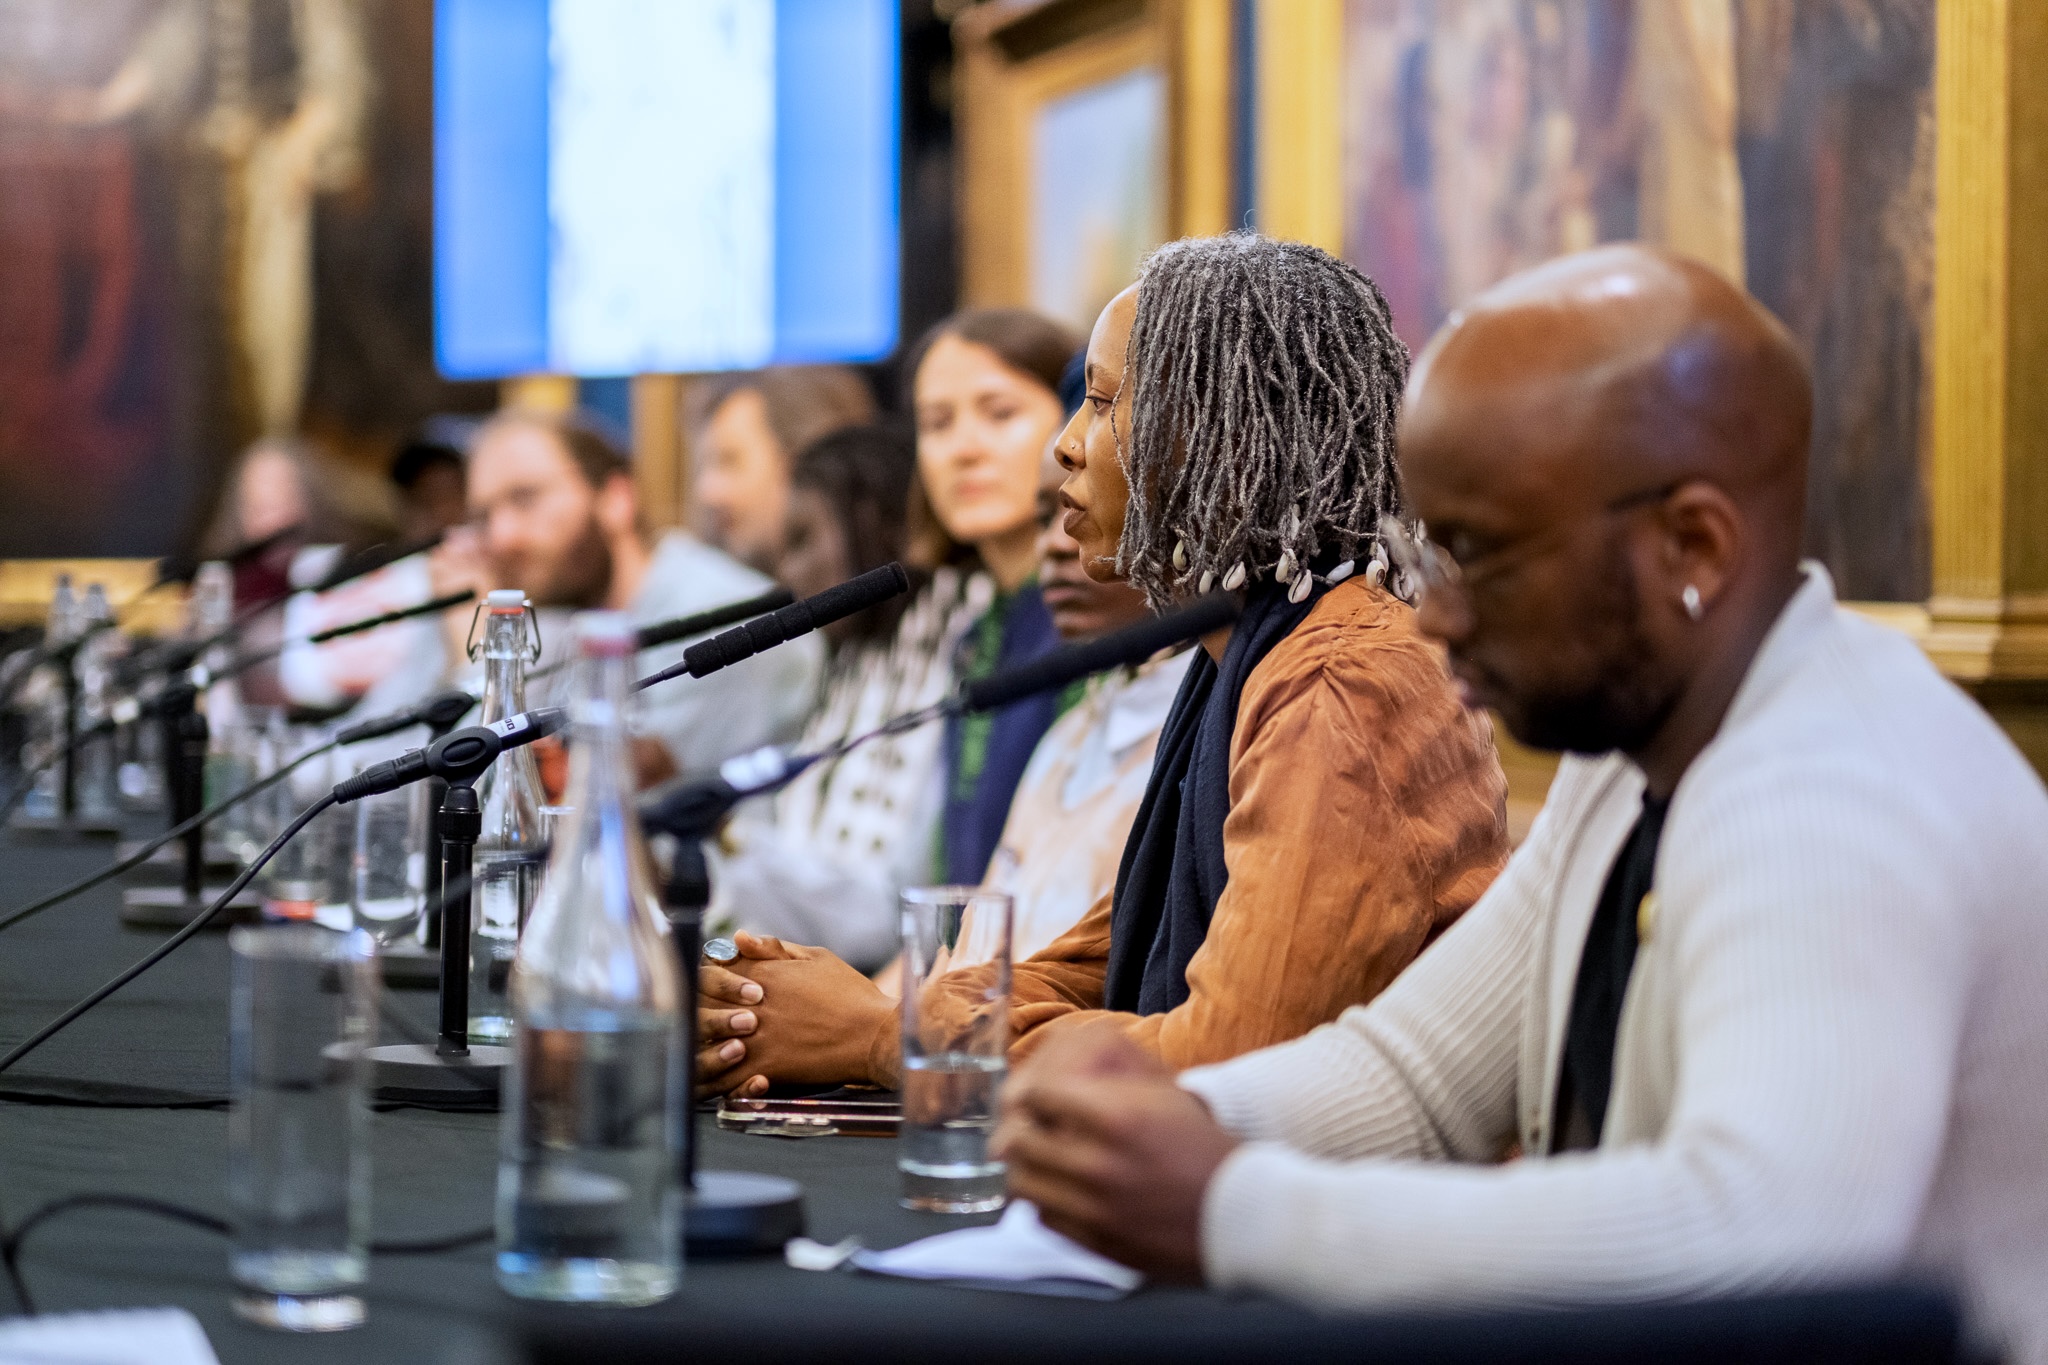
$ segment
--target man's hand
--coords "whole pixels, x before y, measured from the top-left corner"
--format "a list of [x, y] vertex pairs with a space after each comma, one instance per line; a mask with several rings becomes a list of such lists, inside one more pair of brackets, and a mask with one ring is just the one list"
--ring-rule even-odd
[[1177, 1086], [1170, 1071], [1109, 1023], [1052, 1038], [1006, 1084], [993, 1152], [1008, 1163], [1008, 1192], [1036, 1204], [1046, 1226], [1162, 1282], [1198, 1283], [1202, 1280], [1201, 1215], [1207, 1183], [1238, 1142], [1218, 1125], [1200, 1100]]
[[698, 1094], [763, 1094], [771, 1081], [810, 1084], [856, 1082], [895, 1083], [894, 1049], [877, 1047], [885, 1036], [893, 1045], [897, 1005], [859, 972], [829, 951], [742, 932], [734, 936], [741, 956], [731, 964], [700, 966]]

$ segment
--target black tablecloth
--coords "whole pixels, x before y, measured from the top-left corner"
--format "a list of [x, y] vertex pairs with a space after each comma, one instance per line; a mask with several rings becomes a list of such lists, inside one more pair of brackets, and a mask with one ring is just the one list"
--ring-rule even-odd
[[[548, 1359], [743, 1361], [825, 1356], [984, 1361], [1001, 1359], [1416, 1358], [1500, 1360], [1629, 1359], [1657, 1332], [1660, 1352], [1676, 1341], [1703, 1349], [1697, 1357], [1942, 1360], [1953, 1324], [1938, 1297], [1891, 1294], [1805, 1297], [1785, 1304], [1565, 1316], [1349, 1321], [1320, 1319], [1287, 1305], [1149, 1288], [1118, 1304], [1060, 1300], [789, 1269], [776, 1258], [691, 1264], [676, 1298], [647, 1310], [534, 1310], [505, 1297], [492, 1280], [489, 1246], [430, 1256], [379, 1256], [372, 1265], [367, 1326], [330, 1337], [283, 1337], [243, 1324], [231, 1314], [224, 1244], [213, 1235], [124, 1211], [71, 1213], [40, 1228], [21, 1259], [26, 1280], [42, 1311], [177, 1304], [199, 1317], [223, 1362], [358, 1360], [484, 1364], [522, 1359], [522, 1340]], [[224, 1209], [227, 952], [223, 935], [206, 932], [0, 1078], [0, 1220], [10, 1227], [51, 1197], [86, 1191], [154, 1196], [218, 1213]], [[374, 1119], [374, 1235], [381, 1240], [430, 1238], [487, 1225], [495, 1175], [496, 1117], [395, 1110]], [[828, 1242], [856, 1234], [874, 1248], [975, 1222], [899, 1209], [893, 1142], [869, 1138], [772, 1139], [720, 1133], [703, 1119], [704, 1166], [776, 1172], [804, 1183], [811, 1235]], [[107, 887], [0, 934], [0, 1048], [13, 1044], [164, 937], [119, 927], [117, 888]], [[109, 847], [28, 848], [0, 835], [0, 913], [105, 864]], [[422, 1024], [432, 1017], [430, 995], [398, 991], [394, 1003]], [[1778, 1357], [1739, 1347], [1763, 1338], [1797, 1347]], [[0, 1313], [16, 1311], [2, 1287]]]
[[[51, 1197], [85, 1191], [147, 1195], [221, 1214], [225, 1206], [227, 949], [224, 935], [207, 931], [0, 1077], [0, 1220], [10, 1227]], [[204, 1324], [223, 1361], [351, 1359], [487, 1362], [514, 1360], [519, 1306], [496, 1288], [487, 1246], [438, 1255], [376, 1257], [369, 1288], [370, 1322], [365, 1328], [330, 1338], [285, 1338], [249, 1327], [231, 1315], [224, 1243], [209, 1234], [123, 1210], [70, 1212], [36, 1230], [21, 1260], [28, 1285], [43, 1312], [166, 1303], [190, 1308]], [[400, 1109], [373, 1118], [374, 1235], [380, 1240], [422, 1239], [489, 1225], [495, 1173], [497, 1117]], [[810, 1231], [828, 1242], [857, 1233], [869, 1246], [884, 1247], [983, 1220], [914, 1213], [897, 1207], [893, 1142], [870, 1138], [778, 1139], [719, 1133], [707, 1115], [700, 1122], [705, 1167], [770, 1171], [804, 1183]], [[166, 936], [120, 927], [118, 887], [110, 885], [0, 934], [0, 1050], [21, 1039]], [[775, 1258], [691, 1264], [682, 1302], [727, 1310], [750, 1304], [775, 1323], [830, 1276], [790, 1270]], [[0, 834], [0, 914], [105, 864], [112, 846], [26, 846]], [[862, 1280], [880, 1311], [970, 1291]], [[431, 993], [397, 990], [387, 1001], [424, 1027], [433, 1017]], [[0, 1313], [16, 1309], [0, 1288]]]

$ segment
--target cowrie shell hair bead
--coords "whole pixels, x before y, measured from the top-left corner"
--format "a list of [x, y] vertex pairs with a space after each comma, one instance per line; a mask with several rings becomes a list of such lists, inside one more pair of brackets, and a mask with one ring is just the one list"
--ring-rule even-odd
[[1315, 577], [1311, 574], [1303, 573], [1295, 579], [1289, 590], [1288, 597], [1290, 602], [1298, 604], [1306, 599], [1313, 587]]
[[1171, 559], [1172, 565], [1176, 572], [1184, 572], [1188, 564], [1186, 545], [1184, 539], [1176, 542]]
[[1376, 557], [1368, 564], [1365, 574], [1366, 581], [1370, 586], [1377, 587], [1383, 585], [1386, 579], [1387, 567], [1383, 561]]
[[1275, 568], [1276, 580], [1284, 582], [1291, 582], [1295, 576], [1296, 566], [1296, 559], [1291, 549], [1283, 549]]
[[1240, 562], [1232, 567], [1226, 574], [1222, 584], [1223, 589], [1227, 591], [1235, 591], [1243, 587], [1247, 578], [1247, 573], [1244, 565]]
[[1210, 570], [1204, 570], [1200, 577], [1198, 589], [1199, 593], [1204, 594], [1209, 593], [1214, 585], [1214, 573]]
[[1332, 587], [1343, 582], [1351, 576], [1355, 570], [1355, 561], [1347, 559], [1336, 565], [1327, 576], [1327, 580]]

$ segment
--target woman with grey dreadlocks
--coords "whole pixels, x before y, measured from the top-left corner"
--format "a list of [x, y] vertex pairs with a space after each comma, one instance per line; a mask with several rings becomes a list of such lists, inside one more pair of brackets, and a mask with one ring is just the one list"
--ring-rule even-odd
[[[1108, 1017], [1174, 1068], [1221, 1060], [1298, 1036], [1373, 997], [1484, 890], [1506, 859], [1505, 786], [1485, 722], [1459, 706], [1439, 652], [1417, 632], [1413, 611], [1391, 589], [1376, 538], [1380, 517], [1399, 514], [1393, 438], [1407, 358], [1378, 289], [1354, 269], [1316, 249], [1245, 234], [1172, 243], [1150, 257], [1137, 284], [1105, 308], [1086, 350], [1086, 401], [1057, 441], [1066, 524], [1092, 577], [1136, 583], [1159, 609], [1218, 588], [1242, 595], [1241, 618], [1195, 656], [1164, 727], [1114, 890], [1070, 932], [1013, 970], [1011, 1019], [1022, 1040], [1034, 1040], [1082, 1019]], [[763, 987], [770, 1007], [748, 1014], [763, 1040], [779, 1030], [808, 1042], [788, 1079], [897, 1081], [894, 1005], [848, 972], [841, 979], [815, 961], [787, 961]], [[946, 975], [920, 1005], [923, 1018], [971, 1017], [992, 984], [984, 968]]]
[[1225, 638], [1205, 641], [1162, 732], [1150, 785], [1127, 845], [1113, 901], [1016, 973], [1017, 1017], [1041, 1028], [1083, 1001], [1124, 1015], [1127, 1030], [1175, 1067], [1215, 1061], [1293, 1037], [1374, 996], [1483, 891], [1505, 860], [1504, 783], [1485, 722], [1461, 708], [1438, 651], [1416, 631], [1412, 609], [1395, 595], [1377, 538], [1381, 518], [1400, 514], [1394, 436], [1408, 358], [1377, 287], [1352, 267], [1313, 247], [1236, 234], [1166, 245], [1098, 321], [1087, 355], [1087, 403], [1059, 440], [1068, 527], [1096, 575], [1135, 582], [1160, 609], [1217, 588], [1243, 595], [1244, 612]]

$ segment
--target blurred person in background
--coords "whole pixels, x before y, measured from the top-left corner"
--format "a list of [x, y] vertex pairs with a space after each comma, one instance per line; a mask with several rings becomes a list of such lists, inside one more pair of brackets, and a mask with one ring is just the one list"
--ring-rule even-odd
[[201, 540], [201, 558], [223, 558], [241, 548], [275, 536], [280, 539], [264, 553], [242, 562], [236, 568], [236, 600], [241, 607], [276, 598], [288, 589], [294, 557], [306, 547], [329, 546], [355, 550], [391, 534], [396, 522], [393, 501], [380, 481], [319, 456], [310, 445], [296, 438], [267, 437], [254, 442], [243, 452], [226, 482], [214, 516]]
[[[831, 743], [945, 698], [960, 680], [961, 642], [992, 620], [997, 640], [1023, 601], [1045, 622], [1026, 658], [1057, 640], [1034, 584], [1040, 456], [1063, 416], [1056, 388], [1070, 341], [1056, 324], [1018, 309], [962, 313], [937, 325], [912, 352], [912, 398], [920, 413], [914, 454], [904, 439], [877, 428], [826, 439], [797, 462], [782, 577], [797, 592], [903, 556], [927, 578], [889, 632], [840, 638], [823, 703], [805, 733], [804, 747]], [[868, 744], [834, 764], [814, 769], [773, 800], [742, 807], [711, 854], [714, 901], [707, 923], [819, 944], [866, 972], [882, 967], [896, 951], [896, 896], [902, 887], [944, 878], [939, 860], [949, 796], [962, 778], [949, 732], [929, 726]], [[968, 786], [1007, 805], [1030, 748], [1052, 717], [1050, 708], [1025, 715], [1030, 741], [1012, 766], [977, 765]], [[989, 859], [985, 850], [970, 880], [978, 880]]]
[[[629, 460], [617, 443], [593, 419], [513, 410], [492, 417], [476, 433], [468, 468], [468, 524], [450, 534], [432, 556], [435, 592], [522, 588], [540, 611], [544, 666], [568, 655], [568, 613], [595, 607], [624, 611], [638, 625], [652, 624], [759, 595], [772, 585], [765, 576], [678, 530], [650, 539], [643, 527]], [[795, 736], [815, 698], [824, 647], [815, 637], [802, 637], [702, 679], [672, 681], [639, 695], [633, 756], [640, 785], [709, 774], [727, 757]], [[475, 609], [465, 605], [444, 617], [441, 675], [453, 681], [472, 675], [465, 647]], [[635, 672], [648, 674], [680, 660], [686, 640], [640, 652]]]
[[874, 420], [877, 410], [871, 386], [855, 371], [843, 366], [777, 367], [712, 379], [700, 408], [704, 415], [697, 442], [693, 498], [702, 535], [711, 544], [766, 574], [774, 572], [784, 544], [794, 456], [828, 433]]
[[[238, 616], [261, 604], [282, 601], [299, 585], [322, 578], [347, 553], [388, 538], [396, 528], [394, 501], [382, 480], [322, 456], [298, 438], [266, 437], [250, 445], [235, 464], [201, 544], [202, 558], [224, 558], [247, 546], [271, 541], [261, 552], [234, 564], [234, 605]], [[372, 686], [370, 678], [344, 665], [333, 678], [327, 664], [373, 653], [391, 640], [389, 631], [376, 646], [361, 637], [326, 647], [319, 663], [313, 662], [311, 648], [298, 649], [276, 663], [265, 662], [240, 674], [239, 691], [244, 700], [264, 705], [291, 703], [326, 711], [348, 703]], [[238, 637], [237, 648], [253, 653], [323, 627], [419, 600], [419, 593], [400, 570], [323, 604], [335, 614], [323, 616], [301, 593], [284, 608], [250, 616]]]
[[[941, 736], [936, 726], [871, 741], [836, 761], [813, 766], [780, 794], [741, 806], [718, 839], [707, 847], [714, 895], [706, 922], [723, 933], [738, 925], [826, 944], [871, 970], [893, 949], [895, 897], [901, 886], [928, 878], [933, 846]], [[946, 565], [913, 571], [914, 592], [826, 628], [830, 651], [823, 694], [797, 745], [801, 752], [827, 746], [942, 699], [951, 687], [951, 648], [989, 600], [986, 585], [970, 570]], [[792, 592], [805, 595], [901, 558], [916, 457], [909, 435], [892, 427], [864, 426], [833, 433], [804, 451], [793, 466], [787, 544], [777, 575]]]
[[[969, 545], [994, 590], [993, 601], [959, 644], [953, 664], [956, 681], [968, 682], [1025, 663], [1055, 648], [1060, 641], [1038, 585], [1038, 501], [1042, 452], [1066, 420], [1059, 386], [1078, 341], [1063, 327], [1025, 309], [986, 309], [965, 311], [934, 326], [911, 354], [911, 404], [918, 430], [919, 489], [930, 514], [921, 528], [939, 557], [957, 557]], [[988, 713], [948, 719], [944, 739], [946, 781], [940, 811], [938, 881], [956, 884], [980, 883], [997, 845], [1017, 783], [1037, 743], [1062, 709], [1062, 698], [1040, 695]]]
[[404, 534], [409, 540], [419, 540], [451, 530], [467, 521], [466, 490], [466, 463], [463, 449], [452, 433], [431, 426], [406, 442], [393, 458], [388, 475], [399, 496]]

